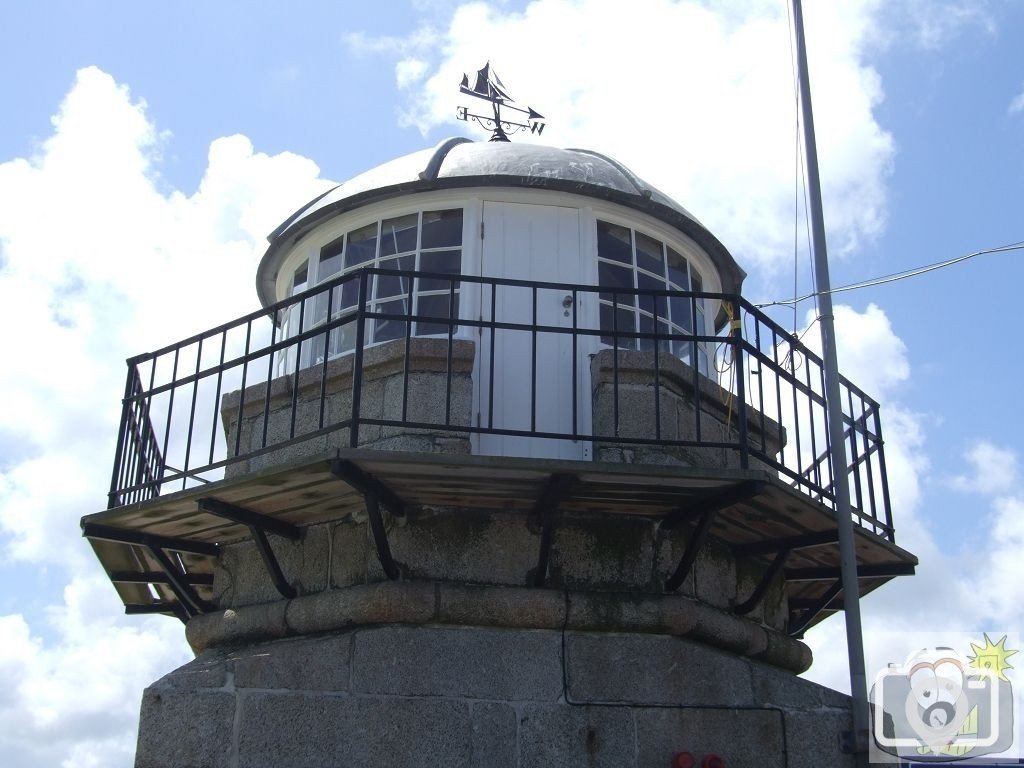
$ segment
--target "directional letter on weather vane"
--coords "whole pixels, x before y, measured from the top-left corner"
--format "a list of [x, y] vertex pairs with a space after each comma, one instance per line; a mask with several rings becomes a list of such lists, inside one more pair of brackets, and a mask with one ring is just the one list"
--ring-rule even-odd
[[[471, 119], [486, 129], [492, 131], [491, 141], [509, 142], [508, 135], [527, 129], [532, 133], [542, 135], [545, 125], [543, 116], [531, 108], [515, 106], [515, 100], [509, 94], [501, 81], [491, 68], [489, 62], [477, 72], [475, 85], [470, 88], [468, 76], [464, 74], [460, 88], [461, 92], [488, 102], [492, 105], [493, 115], [481, 115], [470, 112], [468, 107], [461, 106], [457, 108], [457, 119], [465, 121]], [[519, 119], [527, 122], [519, 122], [502, 116], [501, 109], [514, 111], [527, 116]]]

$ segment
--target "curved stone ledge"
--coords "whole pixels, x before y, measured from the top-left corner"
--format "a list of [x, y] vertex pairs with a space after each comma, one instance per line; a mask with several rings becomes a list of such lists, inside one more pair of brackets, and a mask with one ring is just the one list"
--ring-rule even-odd
[[473, 626], [652, 634], [686, 637], [800, 674], [810, 666], [813, 657], [808, 646], [779, 632], [684, 596], [570, 592], [512, 587], [459, 585], [430, 582], [381, 582], [200, 615], [190, 620], [185, 630], [188, 641], [197, 654], [208, 649], [292, 636], [309, 635], [382, 624]]

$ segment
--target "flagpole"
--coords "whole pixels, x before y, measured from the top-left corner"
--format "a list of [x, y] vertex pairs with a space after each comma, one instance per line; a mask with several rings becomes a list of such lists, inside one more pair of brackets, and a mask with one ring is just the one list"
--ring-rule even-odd
[[832, 303], [820, 185], [802, 13], [801, 0], [792, 0], [797, 54], [797, 64], [811, 214], [816, 287], [824, 364], [825, 395], [832, 464], [832, 478], [836, 509], [841, 568], [841, 576], [853, 713], [853, 739], [848, 743], [860, 757], [859, 764], [866, 765], [869, 717], [856, 559], [848, 474]]

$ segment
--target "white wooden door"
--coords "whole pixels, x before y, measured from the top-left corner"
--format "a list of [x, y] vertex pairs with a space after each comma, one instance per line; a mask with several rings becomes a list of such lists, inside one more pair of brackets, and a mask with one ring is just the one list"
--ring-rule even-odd
[[[579, 338], [574, 358], [572, 335], [515, 329], [484, 329], [480, 337], [476, 401], [479, 407], [479, 424], [500, 429], [523, 430], [535, 433], [582, 434], [584, 422], [581, 354], [586, 347], [586, 337]], [[485, 201], [483, 207], [482, 275], [490, 277], [547, 282], [581, 283], [580, 212], [575, 208]], [[505, 285], [496, 287], [493, 304], [495, 322], [532, 325], [536, 311], [536, 325], [572, 328], [574, 308], [570, 290]], [[480, 453], [492, 455], [577, 459], [584, 458], [584, 442], [563, 439], [481, 434], [477, 445]], [[492, 287], [484, 284], [481, 291], [481, 318], [492, 319]], [[583, 327], [581, 307], [590, 298], [580, 294], [575, 301], [579, 327]], [[490, 373], [493, 346], [493, 381]]]

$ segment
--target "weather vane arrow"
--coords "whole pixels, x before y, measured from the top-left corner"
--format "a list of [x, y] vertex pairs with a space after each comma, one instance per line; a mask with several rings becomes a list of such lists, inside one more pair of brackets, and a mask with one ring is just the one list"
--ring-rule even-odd
[[[474, 85], [470, 87], [469, 76], [464, 74], [460, 87], [461, 93], [489, 102], [492, 106], [492, 115], [484, 115], [471, 112], [469, 107], [459, 106], [456, 113], [457, 119], [465, 121], [472, 120], [492, 133], [490, 141], [510, 141], [509, 135], [526, 129], [540, 137], [545, 127], [545, 117], [531, 107], [520, 107], [515, 104], [515, 100], [508, 92], [488, 61], [477, 73]], [[522, 123], [502, 115], [502, 109], [526, 115]]]

